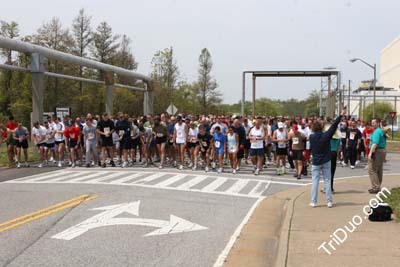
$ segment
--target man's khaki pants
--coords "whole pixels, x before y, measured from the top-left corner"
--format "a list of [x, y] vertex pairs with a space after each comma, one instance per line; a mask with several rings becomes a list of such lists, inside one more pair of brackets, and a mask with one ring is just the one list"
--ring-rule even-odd
[[383, 175], [383, 164], [385, 159], [386, 153], [387, 152], [383, 149], [376, 149], [375, 154], [375, 159], [371, 161], [370, 159], [368, 162], [368, 171], [372, 186], [372, 189], [380, 190], [381, 188], [382, 181]]

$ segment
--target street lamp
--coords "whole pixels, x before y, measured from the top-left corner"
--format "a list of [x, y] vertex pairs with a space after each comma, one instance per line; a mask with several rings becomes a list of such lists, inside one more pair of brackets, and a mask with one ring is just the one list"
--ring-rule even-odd
[[366, 65], [373, 69], [374, 73], [373, 88], [373, 118], [375, 118], [375, 113], [376, 95], [376, 64], [373, 65], [368, 63], [365, 61], [359, 58], [354, 58], [349, 60], [351, 61], [349, 62], [355, 63], [353, 62], [360, 61]]

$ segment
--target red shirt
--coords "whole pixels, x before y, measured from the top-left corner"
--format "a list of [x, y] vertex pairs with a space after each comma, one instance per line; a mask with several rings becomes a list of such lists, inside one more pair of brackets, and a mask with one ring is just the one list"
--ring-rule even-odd
[[11, 130], [15, 130], [17, 127], [17, 123], [15, 122], [10, 121], [6, 123], [6, 128], [10, 129]]
[[64, 134], [65, 137], [71, 139], [69, 140], [77, 141], [79, 136], [80, 136], [80, 128], [77, 126], [73, 125], [70, 129], [69, 127], [65, 129]]
[[374, 128], [372, 127], [368, 130], [369, 129], [365, 128], [363, 134], [365, 140], [369, 142], [372, 134], [374, 132]]

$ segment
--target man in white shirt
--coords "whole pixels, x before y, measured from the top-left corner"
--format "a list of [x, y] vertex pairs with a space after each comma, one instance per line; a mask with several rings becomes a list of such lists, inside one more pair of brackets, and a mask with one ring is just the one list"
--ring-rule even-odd
[[39, 124], [41, 123], [35, 121], [34, 126], [32, 129], [32, 135], [34, 142], [37, 147], [39, 151], [40, 159], [41, 163], [37, 166], [40, 168], [43, 167], [44, 161], [45, 150], [46, 140], [47, 131], [45, 127]]

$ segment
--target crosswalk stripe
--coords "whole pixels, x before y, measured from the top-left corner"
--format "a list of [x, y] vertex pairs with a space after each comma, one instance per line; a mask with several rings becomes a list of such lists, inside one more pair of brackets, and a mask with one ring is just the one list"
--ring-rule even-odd
[[18, 179], [15, 181], [28, 181], [32, 182], [37, 181], [44, 179], [45, 179], [58, 176], [58, 175], [62, 175], [62, 173], [58, 171], [54, 172], [48, 173], [43, 174], [45, 175], [41, 174], [35, 175], [23, 178]]
[[216, 180], [212, 182], [200, 190], [203, 192], [212, 192], [223, 184], [229, 179], [227, 178], [216, 178]]
[[228, 193], [237, 194], [249, 183], [249, 180], [238, 179], [229, 189], [224, 192]]
[[180, 175], [176, 175], [170, 178], [155, 185], [156, 186], [161, 187], [168, 186], [174, 183], [187, 176], [186, 174], [178, 174]]
[[166, 173], [157, 173], [153, 174], [145, 178], [132, 182], [132, 184], [140, 184], [152, 181], [162, 176], [166, 175]]
[[113, 172], [108, 173], [107, 175], [107, 173], [103, 175], [98, 178], [91, 179], [83, 181], [85, 183], [94, 183], [101, 182], [105, 180], [112, 179], [112, 178], [121, 176], [123, 174], [116, 172], [117, 173]]
[[[79, 182], [83, 180], [85, 180], [89, 178], [92, 178], [100, 176], [101, 178], [103, 175], [107, 175], [107, 173], [103, 174], [102, 172], [94, 172], [88, 175], [80, 175], [82, 176], [77, 178], [71, 179], [60, 179], [60, 181], [58, 182], [65, 183], [70, 183]], [[53, 179], [52, 181], [54, 181]]]
[[260, 196], [267, 188], [268, 190], [268, 188], [271, 183], [269, 182], [261, 182], [247, 195], [254, 196]]
[[189, 188], [199, 183], [207, 178], [207, 176], [196, 176], [196, 177], [192, 179], [185, 183], [184, 183], [177, 187], [175, 188], [182, 189], [191, 189]]
[[141, 176], [144, 174], [142, 173], [136, 173], [132, 174], [122, 178], [114, 180], [108, 183], [113, 184], [121, 184], [125, 183], [125, 182]]
[[[42, 179], [38, 179], [28, 180], [29, 182], [33, 182], [44, 183], [57, 181], [62, 180], [67, 178], [66, 175], [60, 172], [58, 175], [54, 176], [51, 177], [51, 179], [47, 179], [50, 177], [46, 177]], [[75, 177], [80, 176], [83, 174], [75, 173], [70, 177]], [[44, 180], [46, 181], [43, 181]]]

